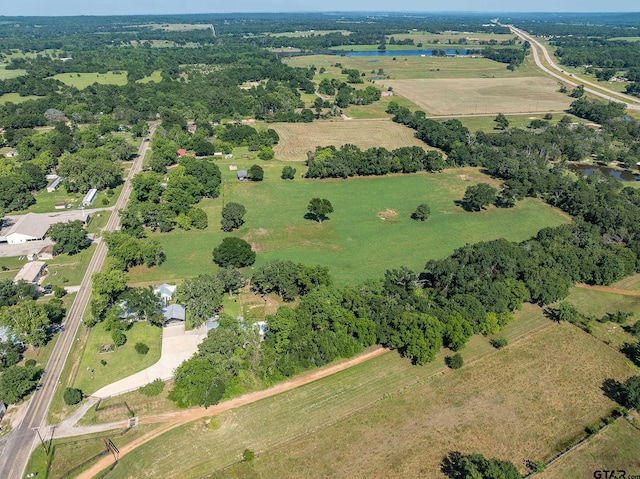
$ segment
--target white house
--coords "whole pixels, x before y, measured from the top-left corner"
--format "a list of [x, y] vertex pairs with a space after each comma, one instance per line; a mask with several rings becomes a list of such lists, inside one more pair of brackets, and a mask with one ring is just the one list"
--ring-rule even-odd
[[163, 301], [165, 305], [172, 300], [173, 294], [175, 293], [177, 286], [168, 284], [164, 283], [154, 288], [155, 295], [159, 297]]

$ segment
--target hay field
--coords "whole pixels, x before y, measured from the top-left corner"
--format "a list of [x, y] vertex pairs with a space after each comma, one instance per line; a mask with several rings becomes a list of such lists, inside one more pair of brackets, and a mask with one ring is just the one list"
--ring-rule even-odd
[[[609, 426], [580, 446], [548, 467], [546, 471], [536, 477], [540, 479], [578, 479], [594, 477], [594, 470], [624, 470], [628, 478], [640, 475], [640, 432], [628, 419], [621, 419]], [[631, 420], [638, 424], [638, 417], [636, 413]], [[623, 477], [619, 475], [615, 477]]]
[[[324, 67], [328, 72], [314, 76], [314, 80], [319, 82], [324, 76], [330, 79], [335, 75], [340, 75], [341, 68], [333, 66], [338, 62], [345, 68], [354, 68], [366, 73], [374, 71], [373, 76], [378, 76], [375, 72], [381, 68], [385, 71], [385, 76], [394, 79], [411, 79], [432, 78], [436, 79], [451, 78], [505, 78], [542, 77], [542, 73], [528, 56], [516, 72], [509, 71], [504, 64], [485, 58], [455, 57], [377, 56], [309, 55], [300, 55], [282, 59], [289, 66], [307, 68], [311, 66], [318, 68]], [[340, 76], [343, 80], [347, 76]]]
[[557, 92], [557, 83], [552, 80], [538, 77], [532, 78], [518, 78], [439, 79], [387, 80], [378, 82], [386, 87], [393, 87], [393, 90], [419, 106], [428, 113], [435, 115], [516, 113], [558, 111], [568, 109], [572, 98]]
[[[238, 461], [246, 447], [260, 455], [250, 466], [243, 464], [221, 472], [219, 477], [418, 477], [439, 478], [439, 461], [448, 451], [477, 452], [510, 460], [522, 468], [524, 459], [547, 459], [582, 435], [584, 427], [610, 411], [615, 405], [600, 392], [601, 381], [610, 377], [624, 379], [630, 372], [623, 356], [571, 325], [546, 322], [546, 326], [517, 341], [505, 331], [512, 342], [506, 349], [492, 352], [456, 371], [443, 371], [443, 351], [435, 362], [422, 367], [414, 367], [393, 352], [295, 390], [223, 413], [216, 418], [221, 428], [212, 431], [200, 420], [168, 432], [123, 458], [107, 478], [152, 477], [162, 471], [164, 477], [197, 478]], [[481, 343], [488, 347], [486, 338], [475, 337], [462, 353], [465, 358]]]
[[353, 144], [363, 149], [374, 147], [384, 147], [390, 150], [405, 146], [416, 146], [427, 147], [424, 143], [414, 137], [414, 130], [390, 121], [370, 120], [335, 120], [337, 121], [314, 122], [310, 124], [302, 123], [275, 123], [269, 126], [280, 135], [280, 143], [273, 148], [277, 158], [286, 161], [303, 161], [307, 158], [306, 153], [315, 149], [316, 146], [327, 146], [332, 145], [338, 147], [348, 143]]
[[[382, 400], [375, 405], [314, 433], [267, 452], [253, 463], [255, 477], [331, 477], [335, 478], [442, 477], [439, 468], [442, 457], [450, 451], [475, 452], [512, 461], [524, 472], [524, 460], [547, 460], [583, 436], [586, 425], [608, 414], [616, 405], [599, 390], [603, 380], [612, 377], [623, 378], [631, 373], [623, 356], [571, 325], [563, 324], [549, 327], [503, 350], [454, 372], [450, 371], [434, 379]], [[244, 477], [244, 472], [238, 467], [237, 472], [225, 471], [224, 477]]]

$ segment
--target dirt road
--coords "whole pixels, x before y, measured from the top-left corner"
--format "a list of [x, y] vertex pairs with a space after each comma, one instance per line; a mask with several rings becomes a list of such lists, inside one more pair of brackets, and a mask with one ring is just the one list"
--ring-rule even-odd
[[603, 292], [623, 295], [634, 296], [640, 296], [640, 291], [626, 290], [624, 289], [614, 288], [606, 286], [597, 286], [580, 283], [575, 285], [580, 288]]
[[[162, 414], [141, 418], [138, 424], [146, 424], [165, 423], [160, 427], [120, 448], [120, 458], [144, 444], [179, 426], [200, 418], [213, 415], [267, 398], [296, 388], [326, 377], [387, 353], [389, 349], [377, 347], [355, 357], [299, 376], [265, 390], [253, 392], [208, 408], [195, 408], [183, 411]], [[111, 456], [105, 456], [90, 468], [79, 475], [77, 479], [89, 479], [95, 477], [98, 473], [112, 464], [113, 460]]]

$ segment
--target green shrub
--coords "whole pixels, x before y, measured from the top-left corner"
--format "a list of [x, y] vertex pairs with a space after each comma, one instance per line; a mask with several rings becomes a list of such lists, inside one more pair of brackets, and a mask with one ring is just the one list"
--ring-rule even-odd
[[255, 453], [252, 451], [248, 449], [245, 449], [243, 453], [243, 457], [244, 461], [249, 462], [253, 461], [255, 457]]
[[493, 347], [497, 349], [500, 349], [506, 346], [507, 346], [508, 342], [506, 338], [502, 337], [498, 337], [500, 338], [492, 339], [490, 342]]
[[127, 340], [126, 336], [122, 331], [118, 330], [114, 330], [112, 333], [112, 339], [114, 343], [117, 347], [119, 347], [125, 344]]
[[35, 359], [28, 359], [27, 361], [26, 359], [24, 366], [28, 368], [32, 368], [36, 366], [37, 363]]
[[464, 362], [462, 357], [460, 353], [457, 353], [452, 356], [450, 356], [446, 357], [445, 361], [448, 367], [452, 369], [458, 369], [462, 367]]
[[601, 429], [603, 425], [602, 422], [598, 421], [588, 425], [585, 429], [587, 433], [591, 435], [597, 433]]
[[136, 342], [135, 348], [136, 352], [142, 355], [146, 355], [149, 351], [149, 346], [144, 343], [140, 342], [138, 342], [137, 344]]
[[103, 359], [100, 362], [102, 366], [106, 366], [107, 365], [107, 361]]
[[68, 405], [74, 405], [80, 402], [83, 398], [83, 394], [81, 390], [75, 388], [67, 387], [64, 392], [64, 397], [63, 395], [64, 402]]
[[139, 388], [139, 392], [140, 392], [146, 396], [150, 397], [160, 395], [164, 389], [165, 385], [164, 381], [158, 378], [146, 385]]

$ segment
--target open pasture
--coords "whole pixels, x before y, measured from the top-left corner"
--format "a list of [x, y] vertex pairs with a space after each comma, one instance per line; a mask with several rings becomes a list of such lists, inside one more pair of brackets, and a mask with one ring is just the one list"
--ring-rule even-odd
[[65, 73], [54, 75], [52, 78], [59, 80], [67, 86], [73, 86], [81, 90], [95, 83], [110, 85], [126, 85], [127, 81], [127, 71], [122, 71], [118, 73], [114, 72], [100, 73]]
[[[505, 349], [454, 372], [449, 372], [395, 395], [390, 395], [376, 404], [330, 426], [269, 451], [254, 462], [253, 467], [257, 477], [270, 477], [279, 470], [279, 477], [431, 477], [444, 477], [439, 470], [440, 461], [449, 451], [474, 452], [511, 461], [524, 472], [524, 460], [547, 460], [583, 436], [586, 425], [608, 414], [615, 405], [599, 390], [603, 380], [610, 377], [625, 378], [630, 372], [623, 357], [573, 326], [557, 325], [543, 330]], [[240, 466], [237, 474], [225, 472], [225, 477], [243, 477]]]
[[26, 70], [20, 69], [6, 69], [6, 65], [0, 64], [0, 80], [3, 80], [15, 78], [27, 74]]
[[33, 95], [23, 96], [17, 93], [7, 93], [0, 96], [0, 104], [10, 103], [18, 104], [29, 100], [41, 98], [41, 97]]
[[273, 33], [269, 33], [268, 36], [277, 37], [288, 37], [295, 38], [315, 36], [321, 36], [333, 33], [340, 33], [343, 35], [350, 35], [352, 32], [345, 30], [311, 30], [307, 31], [283, 32]]
[[384, 76], [393, 79], [418, 79], [427, 78], [431, 79], [468, 78], [512, 78], [541, 76], [541, 72], [537, 70], [533, 61], [526, 60], [524, 64], [515, 72], [507, 70], [506, 65], [486, 58], [456, 57], [414, 57], [366, 56], [362, 57], [341, 55], [304, 55], [282, 59], [290, 66], [307, 68], [313, 66], [319, 69], [323, 67], [327, 69], [327, 73], [316, 75], [314, 79], [320, 81], [324, 75], [339, 73], [341, 68], [331, 67], [339, 62], [344, 68], [354, 68], [366, 73], [383, 68]]
[[384, 147], [390, 150], [405, 146], [415, 146], [426, 147], [425, 143], [415, 138], [413, 129], [389, 121], [365, 120], [344, 121], [337, 119], [333, 121], [320, 121], [309, 124], [301, 123], [276, 123], [269, 125], [280, 135], [280, 141], [274, 148], [276, 158], [286, 161], [303, 161], [307, 159], [307, 152], [315, 150], [316, 146], [327, 146], [332, 145], [338, 148], [345, 144], [353, 144], [363, 149], [374, 147]]
[[386, 80], [378, 82], [385, 86], [390, 86], [400, 94], [419, 106], [428, 113], [436, 115], [513, 113], [555, 111], [564, 110], [569, 107], [571, 98], [558, 92], [556, 82], [548, 79], [536, 78], [479, 78], [475, 79], [451, 79], [443, 80], [433, 79], [411, 80]]
[[[469, 361], [471, 352], [480, 342], [488, 349], [481, 358], [454, 372], [443, 368], [444, 350], [434, 362], [422, 367], [415, 367], [392, 352], [303, 387], [223, 413], [213, 419], [221, 426], [213, 431], [203, 420], [182, 426], [144, 445], [122, 459], [108, 478], [153, 477], [161, 471], [171, 471], [167, 477], [198, 477], [239, 461], [243, 450], [247, 447], [259, 455], [252, 466], [240, 465], [220, 473], [221, 477], [439, 477], [439, 460], [450, 451], [475, 452], [511, 460], [522, 468], [524, 459], [547, 459], [581, 436], [586, 425], [611, 411], [614, 404], [601, 393], [600, 386], [605, 377], [624, 378], [630, 373], [623, 357], [571, 325], [559, 325], [546, 322], [546, 327], [513, 343], [504, 350], [491, 352], [485, 338], [476, 337], [462, 353]], [[188, 449], [174, 448], [176, 443], [191, 444]]]
[[[466, 188], [475, 183], [493, 181], [474, 168], [453, 169], [437, 174], [420, 174], [342, 179], [285, 181], [279, 178], [281, 167], [265, 172], [265, 181], [259, 183], [230, 181], [225, 184], [225, 202], [239, 202], [246, 207], [245, 225], [233, 233], [223, 233], [220, 229], [221, 199], [204, 201], [204, 208], [209, 218], [209, 227], [205, 230], [179, 231], [149, 235], [162, 243], [167, 256], [166, 263], [154, 268], [138, 267], [131, 269], [130, 279], [133, 283], [158, 280], [173, 280], [194, 276], [196, 272], [213, 272], [216, 268], [211, 259], [211, 252], [227, 235], [238, 236], [248, 240], [257, 252], [257, 266], [276, 258], [327, 266], [339, 284], [350, 284], [383, 274], [385, 270], [404, 265], [421, 271], [426, 260], [445, 257], [464, 244], [499, 238], [521, 241], [532, 236], [544, 227], [558, 225], [569, 221], [563, 214], [538, 200], [528, 199], [509, 209], [490, 208], [484, 212], [470, 213], [455, 204], [464, 194]], [[315, 197], [328, 198], [336, 211], [322, 224], [304, 218], [309, 200]], [[429, 204], [432, 214], [426, 222], [413, 221], [409, 216], [421, 202]], [[394, 210], [394, 218], [381, 219], [386, 210]]]
[[[541, 474], [537, 478], [542, 479], [579, 479], [593, 477], [596, 470], [625, 470], [627, 477], [640, 474], [640, 464], [637, 460], [640, 456], [640, 430], [627, 419], [620, 419], [615, 423], [608, 426], [602, 431], [551, 465]], [[633, 419], [637, 424], [638, 418], [636, 414]]]

